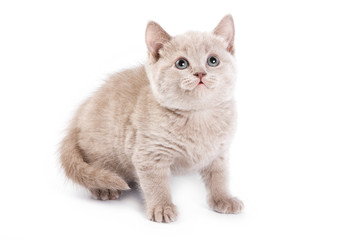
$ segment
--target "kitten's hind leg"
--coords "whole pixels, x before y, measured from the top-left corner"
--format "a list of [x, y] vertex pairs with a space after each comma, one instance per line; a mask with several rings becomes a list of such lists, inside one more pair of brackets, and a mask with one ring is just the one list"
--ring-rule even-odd
[[114, 200], [119, 198], [121, 194], [121, 190], [117, 190], [103, 189], [90, 189], [91, 194], [94, 199], [99, 200]]

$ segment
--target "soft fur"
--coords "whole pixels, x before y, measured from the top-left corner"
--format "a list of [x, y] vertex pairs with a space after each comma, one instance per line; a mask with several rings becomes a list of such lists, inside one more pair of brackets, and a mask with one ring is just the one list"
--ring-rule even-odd
[[[60, 149], [62, 165], [67, 176], [75, 182], [89, 189], [94, 198], [104, 200], [115, 199], [120, 196], [121, 191], [130, 189], [129, 184], [135, 181], [140, 187], [144, 194], [149, 219], [158, 222], [170, 222], [176, 219], [177, 211], [171, 200], [169, 180], [171, 173], [186, 173], [192, 171], [199, 171], [207, 187], [209, 204], [216, 211], [222, 213], [238, 213], [242, 208], [242, 202], [230, 195], [227, 188], [227, 166], [229, 145], [235, 129], [235, 108], [233, 98], [233, 91], [236, 79], [234, 52], [234, 27], [232, 17], [229, 15], [224, 17], [212, 33], [189, 32], [172, 38], [156, 22], [149, 22], [146, 31], [146, 42], [149, 52], [146, 65], [115, 74], [89, 99], [81, 106], [71, 124]], [[183, 56], [189, 63], [188, 69], [180, 70], [175, 67], [175, 62]], [[210, 67], [207, 63], [208, 56], [217, 56], [221, 63], [215, 67]], [[204, 75], [200, 79], [198, 72]]]

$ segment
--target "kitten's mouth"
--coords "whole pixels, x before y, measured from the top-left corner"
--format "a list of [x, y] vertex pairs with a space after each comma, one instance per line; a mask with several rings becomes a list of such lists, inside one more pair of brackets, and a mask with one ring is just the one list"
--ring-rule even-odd
[[[191, 91], [192, 90], [196, 89], [198, 86], [198, 89], [202, 89], [206, 87], [207, 88], [209, 87], [207, 82], [205, 79], [205, 81], [198, 79], [196, 80], [188, 78], [181, 81], [180, 86], [182, 89]], [[201, 84], [201, 88], [200, 86]]]
[[[201, 80], [199, 81], [197, 86], [203, 86], [207, 88], [208, 88], [207, 84], [205, 83]], [[204, 87], [199, 87], [202, 88]]]

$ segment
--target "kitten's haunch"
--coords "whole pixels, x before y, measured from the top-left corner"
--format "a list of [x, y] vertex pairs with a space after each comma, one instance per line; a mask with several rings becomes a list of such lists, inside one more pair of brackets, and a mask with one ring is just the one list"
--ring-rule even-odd
[[130, 189], [128, 184], [136, 182], [145, 195], [148, 218], [157, 222], [171, 222], [177, 218], [177, 210], [171, 200], [169, 178], [171, 174], [196, 171], [200, 173], [207, 188], [209, 205], [216, 211], [222, 213], [238, 213], [243, 207], [242, 202], [229, 194], [227, 186], [227, 173], [228, 151], [232, 136], [235, 130], [236, 116], [233, 95], [236, 78], [234, 51], [234, 24], [231, 15], [226, 15], [211, 33], [190, 32], [172, 37], [155, 22], [149, 22], [146, 31], [146, 43], [148, 50], [148, 62], [144, 65], [115, 74], [91, 97], [80, 107], [71, 123], [60, 149], [61, 162], [67, 176], [75, 182], [90, 190], [94, 198], [104, 200], [119, 198], [121, 191]]

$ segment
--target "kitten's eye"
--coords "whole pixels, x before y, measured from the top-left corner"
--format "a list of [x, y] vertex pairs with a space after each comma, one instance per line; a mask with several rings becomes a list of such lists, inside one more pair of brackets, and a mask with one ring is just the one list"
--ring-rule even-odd
[[188, 66], [189, 65], [187, 60], [182, 58], [178, 60], [177, 60], [175, 64], [176, 67], [181, 70], [186, 69]]
[[220, 62], [218, 58], [214, 56], [210, 56], [207, 60], [207, 64], [212, 67], [214, 67], [218, 66]]

